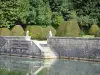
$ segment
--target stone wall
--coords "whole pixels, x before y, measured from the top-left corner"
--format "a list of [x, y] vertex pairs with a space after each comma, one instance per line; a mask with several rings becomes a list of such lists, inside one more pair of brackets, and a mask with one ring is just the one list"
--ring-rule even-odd
[[11, 55], [24, 56], [28, 56], [37, 57], [41, 57], [42, 55], [42, 53], [40, 49], [35, 45], [33, 41], [28, 39], [29, 40], [24, 39], [27, 37], [25, 36], [26, 37], [22, 36], [24, 37], [0, 37], [0, 54], [6, 54]]
[[100, 59], [100, 38], [86, 38], [74, 37], [76, 38], [68, 37], [52, 37], [48, 38], [48, 44], [52, 49], [53, 50], [57, 53], [59, 57], [63, 56], [66, 57], [70, 57], [85, 58], [96, 59]]

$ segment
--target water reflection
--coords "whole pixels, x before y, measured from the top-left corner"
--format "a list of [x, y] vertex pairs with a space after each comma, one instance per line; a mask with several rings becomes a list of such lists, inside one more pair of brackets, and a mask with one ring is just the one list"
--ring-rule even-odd
[[86, 62], [82, 61], [66, 60], [60, 60], [62, 59], [55, 60], [51, 59], [47, 60], [39, 59], [35, 59], [22, 57], [10, 56], [1, 56], [0, 54], [0, 75], [100, 75], [100, 62]]
[[35, 59], [22, 57], [10, 56], [0, 56], [0, 72], [2, 70], [6, 71], [4, 70], [11, 72], [20, 72], [27, 73], [24, 75], [29, 74], [33, 74], [37, 69], [38, 71], [38, 67], [39, 69], [43, 64], [43, 60], [39, 59]]
[[79, 61], [65, 60], [58, 60], [53, 64], [52, 63], [51, 67], [46, 67], [40, 71], [41, 72], [37, 74], [39, 75], [100, 75], [100, 62], [89, 62]]

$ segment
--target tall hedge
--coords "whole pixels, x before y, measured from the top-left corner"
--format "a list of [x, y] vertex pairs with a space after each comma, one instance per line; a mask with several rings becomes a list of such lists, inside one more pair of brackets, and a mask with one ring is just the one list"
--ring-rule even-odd
[[57, 30], [57, 36], [61, 36], [74, 37], [80, 36], [80, 29], [78, 25], [77, 21], [73, 20], [68, 20], [70, 21], [66, 21], [61, 24]]
[[90, 35], [96, 35], [98, 30], [99, 30], [99, 27], [95, 24], [93, 24], [90, 29], [89, 32]]
[[99, 29], [96, 34], [95, 36], [98, 37], [100, 37], [100, 29]]
[[52, 26], [48, 26], [45, 28], [43, 28], [43, 35], [42, 35], [44, 39], [46, 39], [49, 33], [49, 31], [52, 31], [52, 35], [55, 36], [56, 35], [56, 31]]
[[28, 29], [29, 33], [29, 34], [32, 38], [33, 39], [41, 39], [43, 30], [42, 27], [38, 26], [34, 26], [36, 25], [32, 26], [27, 26], [25, 31], [27, 31]]
[[11, 33], [9, 29], [7, 28], [0, 28], [0, 36], [10, 36]]
[[24, 31], [22, 27], [23, 26], [17, 25], [15, 25], [11, 31], [11, 35], [14, 36], [24, 36]]

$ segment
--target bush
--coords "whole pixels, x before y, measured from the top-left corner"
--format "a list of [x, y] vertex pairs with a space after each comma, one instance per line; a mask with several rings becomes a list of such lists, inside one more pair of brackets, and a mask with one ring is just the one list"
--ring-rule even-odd
[[11, 35], [14, 36], [24, 36], [24, 32], [23, 28], [19, 25], [15, 25], [11, 31]]
[[42, 38], [42, 34], [43, 30], [42, 27], [38, 26], [34, 26], [36, 25], [32, 26], [27, 26], [26, 28], [26, 32], [28, 29], [29, 33], [29, 34], [32, 38], [33, 39], [41, 39]]
[[77, 21], [73, 20], [68, 20], [70, 21], [66, 21], [61, 24], [57, 30], [57, 36], [66, 36], [75, 37], [80, 36], [80, 29], [78, 25]]
[[56, 31], [52, 26], [48, 26], [45, 28], [43, 28], [43, 35], [42, 35], [44, 39], [46, 39], [48, 35], [50, 30], [52, 31], [52, 35], [55, 36], [56, 32]]
[[9, 29], [7, 28], [0, 28], [0, 36], [10, 36], [11, 33]]
[[98, 30], [99, 30], [99, 27], [95, 24], [93, 25], [92, 25], [89, 31], [89, 34], [92, 35], [96, 35]]
[[100, 37], [100, 29], [99, 29], [96, 34], [95, 36], [98, 37]]

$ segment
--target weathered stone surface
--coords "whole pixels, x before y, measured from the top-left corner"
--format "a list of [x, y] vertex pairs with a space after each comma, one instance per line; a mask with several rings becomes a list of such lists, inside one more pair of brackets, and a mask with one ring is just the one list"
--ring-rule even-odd
[[36, 56], [41, 57], [41, 50], [34, 44], [32, 40], [29, 40], [23, 39], [27, 36], [23, 37], [15, 37], [11, 36], [13, 37], [0, 37], [0, 54], [8, 54], [13, 55], [24, 56], [22, 55], [33, 56], [33, 57]]
[[58, 55], [59, 56], [71, 57], [86, 58], [96, 59], [100, 59], [100, 38], [77, 38], [63, 37], [65, 38], [61, 37], [62, 38], [58, 37], [50, 37], [52, 38], [48, 38], [48, 44], [54, 51], [55, 49], [55, 51]]
[[3, 47], [7, 41], [4, 37], [0, 37], [0, 47]]

